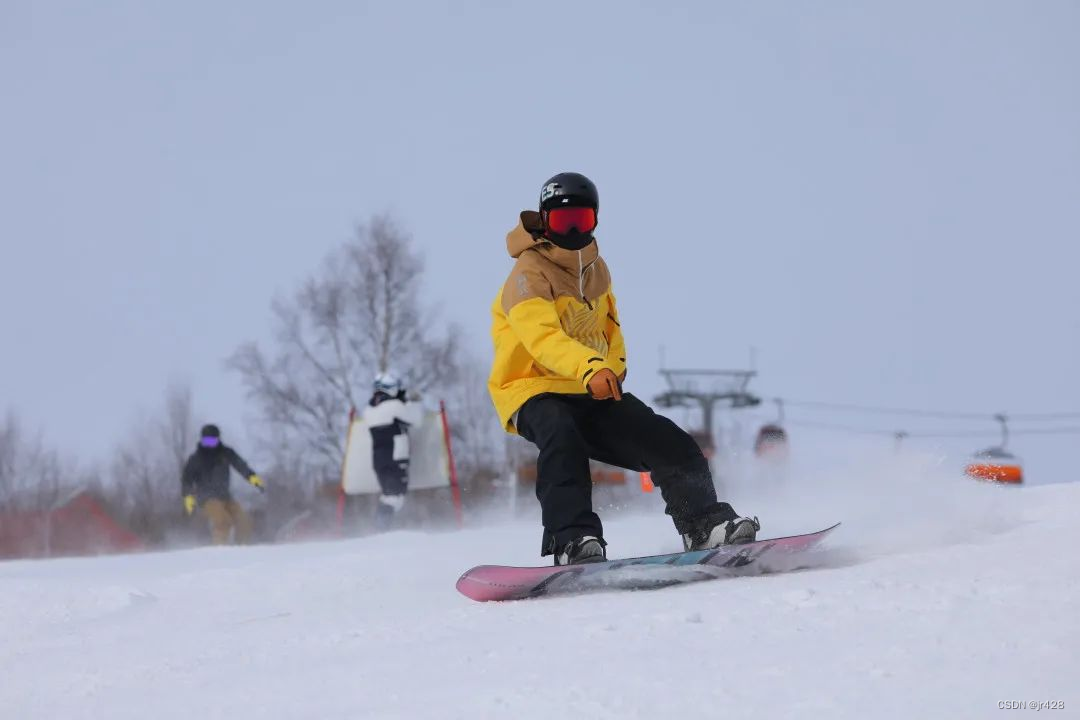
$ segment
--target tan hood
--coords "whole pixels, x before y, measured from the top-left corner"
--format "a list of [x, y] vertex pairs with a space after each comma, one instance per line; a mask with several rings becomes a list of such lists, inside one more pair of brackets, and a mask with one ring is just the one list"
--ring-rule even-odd
[[545, 242], [542, 238], [543, 227], [540, 212], [527, 210], [521, 212], [519, 222], [516, 227], [507, 234], [507, 249], [511, 257], [516, 259], [526, 250], [539, 244]]
[[518, 225], [507, 234], [507, 249], [511, 257], [518, 258], [528, 249], [534, 249], [560, 267], [577, 275], [581, 263], [588, 265], [594, 262], [599, 256], [598, 246], [595, 240], [580, 251], [580, 259], [578, 252], [558, 247], [542, 236], [543, 224], [539, 211], [526, 210], [521, 212]]

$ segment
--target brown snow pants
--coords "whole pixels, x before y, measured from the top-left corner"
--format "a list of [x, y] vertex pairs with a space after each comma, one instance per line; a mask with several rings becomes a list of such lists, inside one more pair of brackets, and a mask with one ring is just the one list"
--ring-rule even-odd
[[213, 544], [218, 545], [228, 544], [230, 539], [230, 531], [235, 530], [234, 542], [238, 544], [246, 544], [250, 539], [252, 532], [252, 523], [250, 518], [237, 501], [231, 500], [209, 499], [204, 502], [201, 507], [202, 512], [209, 522]]

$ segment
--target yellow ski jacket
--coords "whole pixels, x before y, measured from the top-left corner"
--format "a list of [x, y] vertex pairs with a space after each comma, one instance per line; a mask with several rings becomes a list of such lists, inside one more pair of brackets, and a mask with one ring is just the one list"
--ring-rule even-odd
[[517, 433], [512, 420], [518, 409], [530, 398], [543, 393], [586, 394], [588, 381], [599, 369], [608, 368], [620, 377], [626, 369], [625, 347], [608, 270], [594, 241], [580, 251], [565, 250], [544, 239], [540, 212], [522, 211], [519, 224], [507, 236], [507, 250], [517, 262], [492, 307], [492, 334], [495, 356], [487, 385], [500, 419], [507, 432]]

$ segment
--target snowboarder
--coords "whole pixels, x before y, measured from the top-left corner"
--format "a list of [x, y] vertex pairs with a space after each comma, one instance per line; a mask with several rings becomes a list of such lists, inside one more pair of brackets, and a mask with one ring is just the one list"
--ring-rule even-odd
[[536, 494], [542, 509], [543, 534], [541, 556], [554, 555], [555, 565], [605, 561], [606, 549], [601, 521], [593, 510], [589, 458], [636, 471], [650, 471], [687, 551], [753, 541], [760, 526], [756, 518], [740, 517], [727, 502], [718, 502], [708, 462], [693, 439], [673, 422], [657, 414], [621, 386], [626, 376], [625, 346], [609, 272], [593, 237], [599, 206], [597, 187], [586, 177], [577, 173], [560, 173], [542, 186], [538, 211], [521, 211], [519, 223], [507, 236], [507, 248], [515, 264], [492, 308], [495, 354], [488, 387], [504, 429], [528, 439], [538, 447]]
[[363, 420], [370, 430], [372, 438], [372, 462], [381, 490], [376, 507], [376, 527], [382, 530], [389, 529], [396, 514], [404, 505], [408, 488], [410, 451], [408, 430], [422, 421], [422, 406], [417, 402], [408, 400], [402, 382], [392, 372], [382, 372], [375, 378], [373, 395], [364, 411]]
[[252, 526], [250, 518], [237, 501], [232, 498], [230, 490], [230, 468], [244, 476], [250, 484], [261, 491], [265, 490], [265, 483], [234, 450], [221, 442], [221, 432], [217, 425], [207, 424], [201, 430], [198, 446], [186, 462], [182, 476], [182, 493], [185, 511], [190, 517], [198, 506], [209, 522], [213, 544], [220, 545], [228, 543], [231, 531], [235, 531], [235, 543], [246, 544], [251, 538]]

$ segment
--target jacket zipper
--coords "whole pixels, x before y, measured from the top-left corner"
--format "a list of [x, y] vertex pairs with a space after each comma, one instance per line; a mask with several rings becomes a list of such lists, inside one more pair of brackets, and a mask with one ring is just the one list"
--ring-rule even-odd
[[579, 262], [579, 292], [582, 300], [589, 310], [593, 310], [593, 307], [586, 297], [584, 287], [584, 277], [588, 270], [595, 264], [596, 260], [591, 261], [588, 265], [583, 265], [582, 250], [577, 251]]

